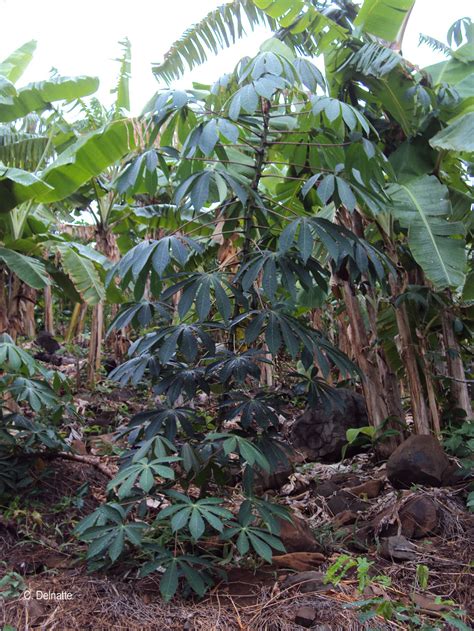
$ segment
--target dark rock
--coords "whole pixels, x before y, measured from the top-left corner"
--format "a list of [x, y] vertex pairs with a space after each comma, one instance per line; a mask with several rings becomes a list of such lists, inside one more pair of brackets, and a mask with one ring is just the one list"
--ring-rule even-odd
[[370, 547], [374, 545], [374, 526], [370, 523], [362, 523], [357, 526], [356, 530], [352, 533], [349, 541], [347, 542], [350, 547], [358, 551], [368, 551]]
[[438, 511], [437, 506], [433, 499], [428, 496], [414, 496], [407, 501], [398, 511], [397, 519], [390, 519], [391, 523], [383, 524], [384, 519], [388, 517], [392, 514], [392, 508], [390, 507], [378, 514], [373, 521], [374, 528], [383, 536], [390, 536], [399, 534], [409, 539], [416, 539], [421, 538], [436, 531], [438, 527]]
[[338, 401], [326, 402], [322, 401], [308, 409], [295, 421], [291, 431], [291, 441], [295, 447], [303, 449], [309, 458], [316, 460], [331, 461], [340, 461], [342, 448], [347, 443], [346, 436], [347, 429], [368, 425], [368, 420], [364, 398], [360, 395], [348, 389], [341, 388], [334, 391]]
[[298, 587], [301, 592], [305, 593], [323, 591], [327, 591], [334, 587], [330, 584], [324, 584], [325, 573], [317, 571], [308, 571], [306, 572], [300, 572], [296, 574], [288, 576], [282, 584], [282, 589], [286, 589], [292, 587]]
[[384, 483], [382, 479], [372, 479], [365, 482], [356, 486], [348, 488], [348, 492], [356, 496], [361, 497], [365, 497], [369, 499], [377, 497], [380, 493], [383, 487]]
[[329, 509], [334, 516], [345, 511], [349, 511], [354, 512], [363, 511], [369, 508], [369, 504], [361, 500], [347, 491], [341, 490], [328, 498], [326, 502]]
[[329, 497], [336, 493], [340, 487], [331, 480], [327, 480], [317, 485], [315, 489], [315, 494], [324, 497]]
[[299, 608], [296, 612], [295, 619], [295, 623], [306, 628], [308, 628], [312, 626], [316, 618], [316, 610], [312, 607], [308, 606], [304, 606]]
[[40, 331], [35, 339], [35, 343], [42, 348], [49, 354], [53, 354], [57, 352], [61, 347], [59, 343], [52, 335], [52, 334], [46, 331]]
[[442, 486], [454, 486], [460, 483], [464, 483], [465, 481], [464, 477], [466, 472], [457, 462], [452, 462], [449, 466], [443, 473]]
[[[255, 490], [258, 495], [268, 490], [279, 490], [288, 480], [294, 469], [289, 459], [283, 459], [278, 462], [275, 468], [273, 468], [271, 472], [267, 472], [261, 469], [255, 476]], [[289, 451], [286, 448], [285, 451]]]
[[393, 507], [389, 507], [380, 513], [373, 519], [372, 523], [374, 530], [382, 536], [402, 535], [410, 539], [417, 539], [436, 532], [439, 524], [439, 512], [436, 502], [430, 497], [426, 495], [413, 496], [407, 501], [394, 514]]
[[450, 463], [438, 440], [434, 437], [429, 435], [412, 435], [399, 446], [388, 459], [386, 467], [387, 477], [395, 488], [408, 488], [414, 484], [438, 487], [442, 485], [445, 473], [450, 468]]
[[379, 551], [380, 555], [389, 560], [414, 560], [416, 557], [416, 550], [414, 545], [403, 536], [393, 536], [381, 539]]
[[336, 516], [333, 520], [334, 527], [339, 528], [342, 526], [355, 523], [357, 519], [357, 514], [352, 511], [348, 510], [344, 510], [336, 515]]
[[321, 547], [316, 540], [312, 531], [304, 521], [295, 516], [292, 516], [292, 523], [282, 519], [278, 520], [280, 527], [279, 537], [285, 547], [286, 553], [295, 552], [317, 552], [321, 551]]
[[45, 351], [41, 351], [33, 355], [34, 359], [40, 361], [58, 366], [62, 365], [62, 358], [53, 354], [49, 353]]

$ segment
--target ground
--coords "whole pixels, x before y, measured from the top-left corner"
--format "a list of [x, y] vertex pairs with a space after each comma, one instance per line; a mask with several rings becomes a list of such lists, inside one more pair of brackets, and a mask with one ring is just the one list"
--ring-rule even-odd
[[[113, 448], [107, 438], [111, 418], [126, 416], [135, 406], [128, 392], [107, 393], [107, 405], [99, 409], [85, 393], [79, 397], [93, 429], [76, 439], [78, 452], [83, 451], [83, 462], [59, 458], [36, 462], [34, 486], [0, 509], [0, 577], [12, 571], [20, 575], [24, 581], [6, 602], [0, 598], [0, 621], [5, 629], [116, 630], [141, 630], [290, 631], [306, 628], [296, 623], [308, 609], [315, 614], [311, 629], [408, 629], [410, 622], [386, 621], [380, 617], [362, 623], [356, 602], [377, 597], [412, 606], [436, 629], [454, 629], [443, 618], [448, 606], [435, 602], [436, 597], [452, 601], [472, 615], [472, 549], [474, 518], [464, 509], [462, 484], [448, 489], [417, 488], [402, 492], [394, 490], [384, 479], [384, 467], [367, 455], [357, 456], [335, 465], [301, 464], [283, 487], [270, 492], [292, 508], [315, 533], [323, 561], [317, 561], [317, 571], [324, 573], [343, 553], [372, 562], [371, 574], [391, 577], [390, 586], [373, 581], [361, 595], [355, 568], [351, 569], [335, 584], [319, 584], [306, 594], [302, 586], [290, 587], [284, 581], [293, 571], [261, 563], [246, 563], [244, 568], [230, 568], [227, 582], [219, 582], [202, 601], [192, 601], [178, 597], [166, 605], [160, 598], [158, 576], [138, 579], [134, 567], [120, 566], [110, 574], [88, 573], [84, 559], [86, 547], [71, 536], [73, 527], [81, 517], [91, 512], [105, 497], [108, 471], [114, 470]], [[343, 489], [375, 480], [379, 481], [380, 492], [373, 497], [353, 498], [365, 523], [384, 510], [394, 522], [395, 509], [413, 498], [427, 497], [436, 504], [438, 519], [436, 534], [414, 540], [416, 553], [413, 559], [397, 561], [384, 559], [375, 541], [359, 542], [351, 517], [334, 508], [324, 496], [328, 483]], [[429, 569], [429, 583], [427, 589], [419, 590], [417, 569], [421, 564]], [[36, 592], [71, 593], [70, 600], [42, 600]], [[31, 593], [32, 599], [25, 599], [25, 588]]]

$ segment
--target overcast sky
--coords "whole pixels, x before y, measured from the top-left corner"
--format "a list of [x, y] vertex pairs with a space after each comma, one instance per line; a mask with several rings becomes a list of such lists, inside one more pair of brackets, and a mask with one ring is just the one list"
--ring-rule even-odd
[[[127, 35], [132, 44], [132, 111], [137, 114], [158, 86], [151, 72], [151, 63], [160, 61], [171, 44], [188, 27], [225, 0], [82, 0], [75, 2], [64, 0], [0, 0], [0, 21], [3, 25], [0, 41], [0, 60], [29, 39], [37, 39], [38, 45], [35, 57], [20, 83], [45, 79], [53, 66], [63, 75], [91, 74], [100, 77], [101, 86], [98, 95], [104, 102], [111, 102], [110, 91], [116, 79], [118, 66], [113, 60], [119, 56], [121, 51], [118, 41]], [[426, 46], [418, 47], [418, 38], [421, 31], [445, 42], [447, 29], [455, 20], [473, 13], [471, 0], [417, 0], [404, 38], [404, 56], [422, 67], [443, 59]], [[256, 54], [259, 44], [269, 35], [262, 29], [186, 76], [178, 83], [181, 87], [190, 85], [192, 80], [210, 83], [225, 72], [230, 71], [242, 56]]]

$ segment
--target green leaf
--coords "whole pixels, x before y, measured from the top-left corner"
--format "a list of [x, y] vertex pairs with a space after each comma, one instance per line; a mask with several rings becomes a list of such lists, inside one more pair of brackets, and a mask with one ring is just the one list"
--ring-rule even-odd
[[61, 255], [61, 259], [64, 270], [70, 278], [79, 294], [87, 304], [94, 305], [98, 303], [105, 298], [105, 291], [97, 271], [93, 262], [77, 253], [75, 249], [69, 246], [58, 245], [57, 248]]
[[160, 592], [162, 596], [165, 601], [169, 601], [175, 595], [178, 585], [178, 574], [177, 563], [176, 559], [172, 559], [170, 566], [166, 570], [161, 579], [160, 584]]
[[205, 530], [205, 524], [203, 519], [200, 513], [198, 506], [195, 506], [192, 510], [191, 516], [189, 522], [189, 530], [192, 536], [195, 540], [199, 539], [203, 534]]
[[354, 25], [369, 33], [385, 40], [391, 42], [396, 40], [404, 22], [416, 1], [414, 0], [398, 0], [394, 3], [393, 0], [364, 0], [362, 5], [354, 22]]
[[43, 263], [33, 258], [26, 256], [15, 251], [0, 247], [0, 259], [24, 282], [28, 285], [37, 289], [42, 289], [51, 283], [47, 274]]
[[0, 163], [0, 213], [8, 212], [16, 206], [30, 199], [40, 197], [46, 195], [52, 191], [52, 187], [33, 174], [17, 168], [8, 168]]
[[12, 100], [12, 104], [0, 103], [0, 122], [9, 122], [25, 116], [32, 112], [40, 112], [51, 107], [51, 102], [58, 101], [71, 101], [75, 99], [84, 97], [94, 93], [98, 89], [99, 83], [98, 78], [94, 77], [80, 76], [82, 77], [59, 77], [46, 81], [36, 83], [32, 83], [18, 90], [16, 95]]
[[408, 229], [408, 242], [413, 256], [431, 282], [439, 289], [450, 287], [456, 288], [464, 285], [466, 260], [465, 243], [463, 238], [464, 226], [459, 222], [450, 222], [451, 208], [448, 196], [448, 189], [434, 176], [427, 175], [412, 180], [402, 185], [396, 184], [389, 186], [388, 192], [393, 202], [389, 209], [395, 219], [399, 220], [401, 226]]
[[0, 75], [4, 77], [13, 83], [17, 82], [27, 68], [33, 57], [37, 44], [36, 40], [31, 40], [18, 48], [4, 60], [0, 64]]
[[119, 120], [108, 125], [102, 129], [83, 136], [70, 146], [50, 165], [41, 174], [42, 179], [52, 188], [51, 192], [36, 196], [37, 201], [46, 202], [58, 201], [68, 196], [94, 177], [98, 176], [106, 169], [125, 156], [136, 147], [132, 122], [128, 120]]
[[431, 146], [437, 149], [452, 150], [452, 151], [470, 153], [474, 152], [474, 112], [469, 112], [450, 124], [431, 138], [429, 142]]

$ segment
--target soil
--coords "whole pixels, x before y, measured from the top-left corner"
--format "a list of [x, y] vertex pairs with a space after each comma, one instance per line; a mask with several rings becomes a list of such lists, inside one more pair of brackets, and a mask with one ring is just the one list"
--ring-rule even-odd
[[[397, 491], [384, 479], [384, 467], [374, 464], [368, 455], [360, 455], [336, 465], [301, 464], [281, 490], [269, 492], [291, 507], [314, 531], [326, 560], [318, 569], [322, 573], [342, 554], [365, 557], [372, 563], [371, 574], [390, 576], [391, 586], [373, 585], [359, 594], [357, 576], [350, 570], [337, 585], [327, 585], [323, 591], [303, 593], [297, 588], [283, 588], [283, 581], [292, 572], [261, 563], [228, 570], [227, 580], [216, 584], [202, 601], [186, 599], [179, 595], [169, 603], [164, 603], [159, 594], [159, 574], [139, 579], [133, 566], [120, 566], [109, 574], [88, 573], [85, 559], [86, 547], [71, 535], [75, 524], [103, 502], [109, 477], [106, 471], [115, 471], [112, 443], [105, 438], [121, 423], [123, 397], [116, 395], [107, 401], [113, 426], [102, 426], [76, 439], [83, 443], [87, 457], [95, 457], [102, 469], [87, 462], [76, 462], [60, 458], [35, 463], [35, 484], [7, 506], [0, 506], [0, 577], [11, 571], [20, 574], [31, 597], [27, 599], [23, 591], [5, 601], [0, 598], [0, 623], [16, 630], [105, 630], [248, 631], [296, 631], [304, 628], [294, 621], [302, 607], [314, 608], [316, 615], [312, 628], [321, 630], [406, 629], [403, 624], [378, 618], [363, 623], [353, 603], [371, 597], [397, 599], [406, 604], [415, 603], [434, 629], [455, 629], [443, 621], [441, 606], [434, 598], [453, 601], [472, 616], [472, 544], [474, 532], [474, 516], [466, 512], [463, 500], [466, 489], [461, 486], [435, 489], [421, 488], [414, 491]], [[435, 534], [416, 540], [416, 560], [393, 562], [380, 556], [376, 541], [369, 536], [364, 543], [354, 535], [383, 510], [394, 517], [394, 506], [401, 506], [414, 495], [428, 495], [437, 505], [439, 525]], [[362, 493], [347, 523], [331, 511], [325, 493], [343, 492], [345, 498], [348, 489], [382, 477], [385, 483], [374, 485], [382, 491], [374, 497]], [[417, 568], [421, 563], [429, 568], [429, 586], [421, 594], [416, 585]], [[141, 406], [127, 397], [128, 412]], [[42, 592], [64, 596], [45, 600]], [[84, 407], [94, 404], [83, 399]], [[91, 440], [100, 432], [101, 440]], [[102, 412], [95, 408], [94, 417]]]

